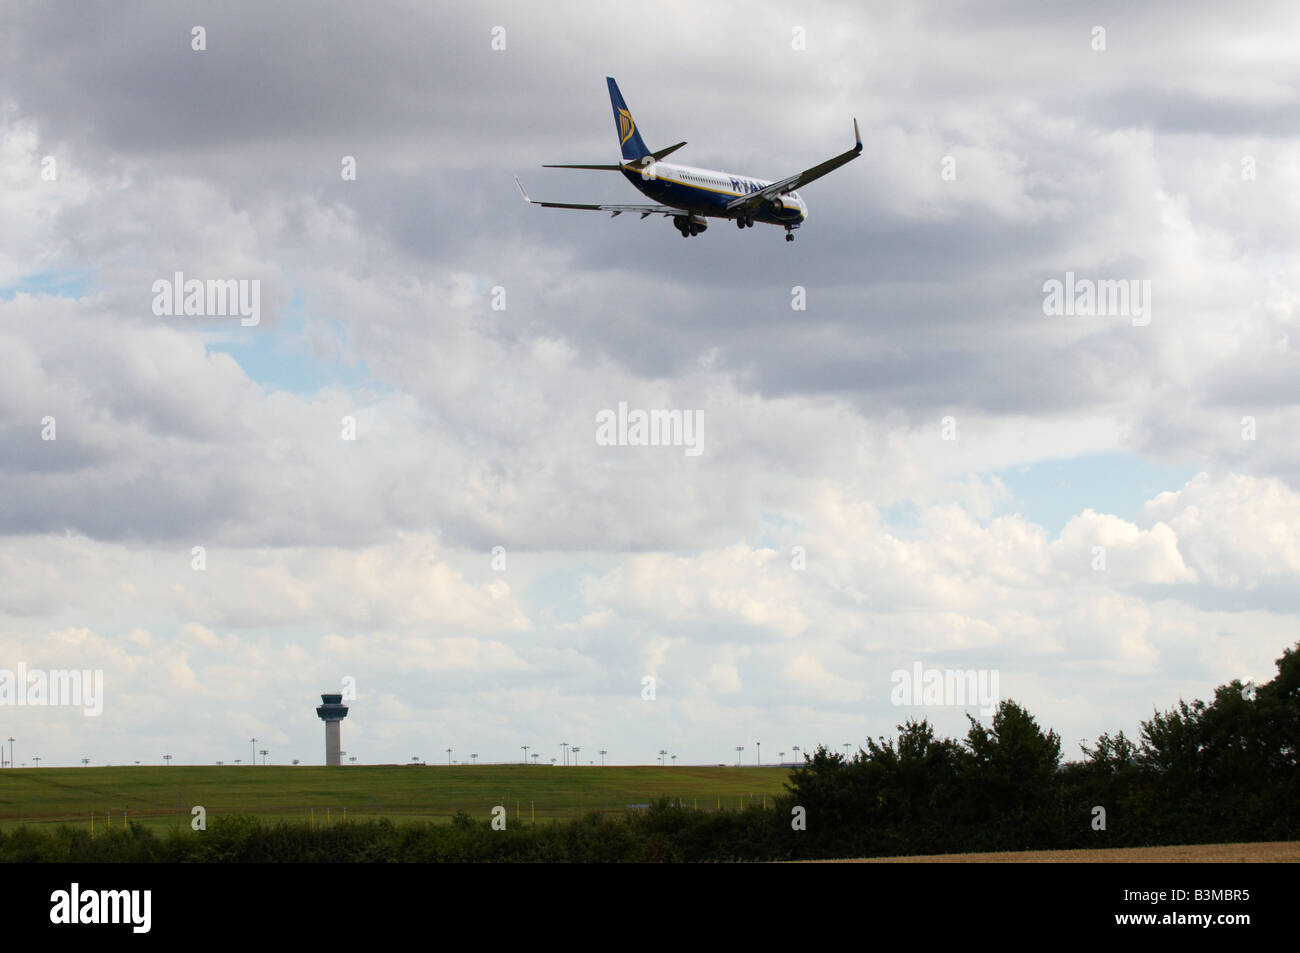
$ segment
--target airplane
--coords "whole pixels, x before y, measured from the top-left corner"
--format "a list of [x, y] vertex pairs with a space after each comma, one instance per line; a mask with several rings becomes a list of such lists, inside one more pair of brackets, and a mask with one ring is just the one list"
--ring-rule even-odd
[[796, 189], [823, 176], [861, 155], [863, 147], [856, 117], [853, 121], [856, 147], [807, 170], [774, 182], [724, 172], [668, 163], [663, 159], [686, 145], [684, 141], [654, 152], [647, 148], [613, 77], [606, 77], [623, 159], [620, 164], [580, 164], [546, 165], [542, 167], [618, 171], [641, 192], [663, 205], [606, 205], [547, 202], [530, 199], [516, 175], [515, 182], [525, 201], [542, 207], [608, 211], [615, 217], [625, 212], [639, 214], [642, 220], [654, 213], [670, 217], [683, 237], [690, 237], [706, 231], [709, 217], [735, 220], [738, 228], [752, 227], [757, 222], [785, 227], [787, 243], [795, 238], [793, 232], [808, 219], [808, 207]]

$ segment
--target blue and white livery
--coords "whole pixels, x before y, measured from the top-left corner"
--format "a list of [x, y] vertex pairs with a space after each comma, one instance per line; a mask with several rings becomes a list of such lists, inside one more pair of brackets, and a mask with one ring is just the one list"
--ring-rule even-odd
[[606, 77], [623, 159], [619, 164], [585, 164], [547, 165], [543, 167], [618, 171], [644, 194], [662, 205], [603, 205], [544, 202], [530, 199], [516, 176], [516, 185], [526, 201], [543, 207], [610, 211], [614, 217], [625, 212], [640, 214], [643, 219], [652, 214], [668, 215], [684, 238], [706, 231], [709, 218], [733, 219], [739, 228], [751, 227], [757, 222], [785, 227], [787, 241], [793, 241], [793, 231], [807, 221], [808, 207], [795, 189], [823, 176], [860, 155], [863, 148], [856, 118], [854, 122], [855, 148], [800, 173], [775, 182], [747, 176], [665, 162], [665, 158], [686, 144], [681, 142], [653, 153], [647, 148], [613, 78]]

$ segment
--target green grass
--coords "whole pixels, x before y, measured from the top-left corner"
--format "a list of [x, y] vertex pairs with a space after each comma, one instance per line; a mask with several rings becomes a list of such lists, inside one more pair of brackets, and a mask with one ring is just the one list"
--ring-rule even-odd
[[231, 813], [254, 814], [272, 822], [279, 820], [331, 822], [344, 816], [359, 820], [386, 817], [398, 822], [447, 822], [458, 810], [486, 820], [494, 805], [506, 805], [509, 820], [570, 818], [592, 811], [622, 813], [629, 804], [643, 804], [661, 797], [680, 798], [682, 805], [703, 811], [730, 810], [783, 793], [789, 769], [773, 767], [561, 767], [510, 765], [454, 766], [347, 766], [338, 767], [220, 766], [29, 768], [0, 771], [0, 825], [9, 828], [16, 824], [89, 823], [93, 811], [97, 831], [111, 809], [114, 828], [124, 818], [159, 829], [189, 823], [193, 805], [204, 806], [209, 819]]

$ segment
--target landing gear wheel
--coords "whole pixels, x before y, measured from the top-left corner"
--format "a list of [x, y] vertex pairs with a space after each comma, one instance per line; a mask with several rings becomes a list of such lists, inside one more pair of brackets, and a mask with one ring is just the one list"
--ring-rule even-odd
[[746, 227], [746, 223], [744, 217], [742, 216], [736, 219], [738, 229], [743, 229]]
[[794, 240], [794, 236], [792, 232], [788, 230], [785, 236], [785, 240], [788, 242], [792, 242]]

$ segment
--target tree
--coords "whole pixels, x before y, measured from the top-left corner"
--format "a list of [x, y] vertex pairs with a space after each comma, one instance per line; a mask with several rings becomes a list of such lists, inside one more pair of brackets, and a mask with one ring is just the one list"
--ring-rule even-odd
[[957, 742], [950, 739], [938, 739], [927, 720], [910, 720], [898, 727], [897, 741], [867, 739], [866, 768], [869, 789], [875, 793], [875, 823], [880, 830], [885, 852], [892, 854], [918, 854], [960, 850], [963, 836], [951, 824], [959, 796], [959, 783], [966, 754]]
[[1062, 829], [1064, 805], [1056, 775], [1060, 764], [1060, 737], [1053, 731], [1043, 732], [1031, 714], [1009, 699], [1002, 701], [988, 729], [968, 714], [971, 726], [965, 742], [970, 756], [966, 765], [963, 804], [969, 831], [985, 831], [985, 849], [1025, 849], [1049, 845]]
[[1300, 766], [1296, 761], [1300, 732], [1300, 643], [1277, 660], [1278, 676], [1258, 688], [1233, 681], [1216, 689], [1213, 703], [1185, 702], [1142, 723], [1143, 742], [1138, 757], [1151, 776], [1151, 795], [1144, 805], [1144, 822], [1152, 837], [1166, 843], [1294, 837], [1300, 822]]

